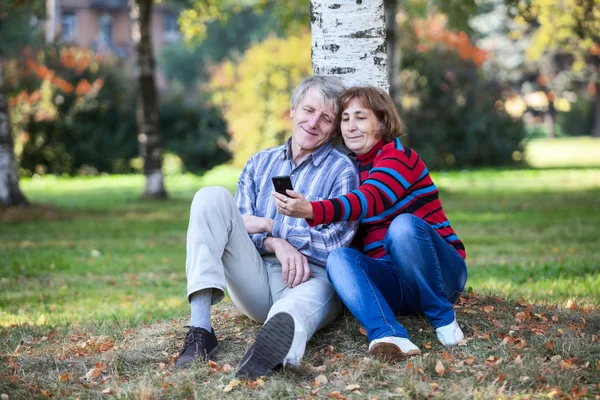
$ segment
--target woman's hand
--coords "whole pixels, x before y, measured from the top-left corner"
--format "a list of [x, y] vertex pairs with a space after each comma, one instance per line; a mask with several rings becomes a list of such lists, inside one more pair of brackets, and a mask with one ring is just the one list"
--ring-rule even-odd
[[314, 215], [312, 207], [309, 201], [301, 194], [291, 190], [287, 190], [288, 197], [276, 192], [272, 193], [275, 203], [278, 212], [284, 215], [297, 218], [303, 218], [312, 219]]

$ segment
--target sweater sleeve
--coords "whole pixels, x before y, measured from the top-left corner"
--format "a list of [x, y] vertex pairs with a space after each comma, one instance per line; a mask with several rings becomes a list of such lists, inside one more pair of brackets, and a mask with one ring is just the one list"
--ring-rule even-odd
[[361, 220], [379, 215], [392, 207], [402, 200], [407, 190], [428, 174], [427, 169], [417, 153], [409, 149], [405, 151], [397, 148], [390, 144], [383, 147], [381, 152], [377, 156], [366, 180], [361, 184], [359, 188], [347, 194], [334, 198], [311, 203], [314, 215], [314, 219], [307, 219], [307, 223], [312, 226], [341, 221]]

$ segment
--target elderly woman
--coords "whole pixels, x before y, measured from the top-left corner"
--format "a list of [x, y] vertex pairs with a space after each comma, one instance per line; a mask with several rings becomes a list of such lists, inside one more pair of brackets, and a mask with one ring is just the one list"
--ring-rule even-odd
[[369, 353], [379, 358], [398, 360], [421, 353], [420, 349], [410, 341], [407, 331], [394, 316], [424, 313], [436, 331], [437, 337], [444, 346], [454, 346], [465, 337], [457, 322], [453, 305], [464, 288], [467, 277], [464, 246], [455, 233], [443, 210], [436, 188], [423, 161], [414, 150], [402, 145], [399, 138], [402, 134], [401, 122], [394, 105], [387, 93], [374, 87], [353, 87], [344, 91], [339, 101], [342, 112], [341, 131], [346, 146], [355, 153], [360, 174], [361, 186], [350, 193], [335, 198], [310, 202], [297, 192], [287, 191], [288, 196], [273, 193], [278, 211], [288, 216], [307, 219], [310, 226], [325, 225], [339, 221], [360, 220], [360, 229], [352, 248], [340, 248], [330, 253], [327, 262], [327, 270], [329, 278], [344, 303], [366, 330], [370, 342]]

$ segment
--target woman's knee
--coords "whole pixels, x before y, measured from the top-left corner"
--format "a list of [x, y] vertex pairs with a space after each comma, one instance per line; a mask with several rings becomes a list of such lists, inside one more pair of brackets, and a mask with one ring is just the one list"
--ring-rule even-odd
[[414, 236], [418, 231], [422, 230], [425, 221], [418, 217], [412, 214], [400, 214], [394, 219], [390, 225], [388, 232], [394, 235], [406, 237]]
[[337, 276], [342, 275], [346, 275], [352, 267], [356, 265], [354, 261], [357, 254], [357, 250], [349, 248], [343, 247], [345, 248], [339, 248], [331, 252], [328, 257], [326, 265], [327, 273], [329, 277], [330, 281]]

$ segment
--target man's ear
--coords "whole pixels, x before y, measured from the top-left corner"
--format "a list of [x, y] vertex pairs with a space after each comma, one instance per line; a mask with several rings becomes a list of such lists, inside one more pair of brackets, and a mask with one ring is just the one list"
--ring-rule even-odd
[[293, 118], [294, 117], [295, 109], [293, 106], [290, 109], [290, 118]]

